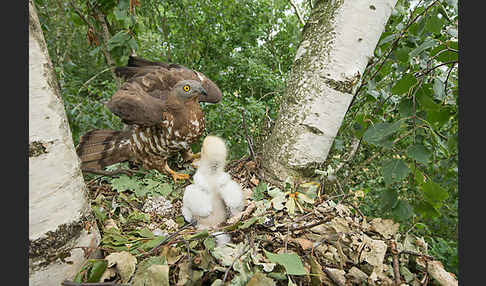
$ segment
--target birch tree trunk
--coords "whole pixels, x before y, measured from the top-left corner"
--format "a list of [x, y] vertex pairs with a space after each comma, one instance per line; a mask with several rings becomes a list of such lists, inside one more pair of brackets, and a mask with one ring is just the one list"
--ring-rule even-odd
[[87, 199], [87, 191], [79, 165], [79, 160], [75, 152], [67, 119], [47, 50], [46, 45], [33, 2], [29, 0], [29, 285], [59, 285], [65, 279], [72, 279], [85, 259], [83, 248], [71, 249], [78, 246], [97, 248], [100, 236]]
[[263, 165], [268, 173], [280, 179], [309, 177], [313, 175], [312, 170], [325, 161], [337, 133], [368, 61], [374, 50], [397, 0], [320, 0], [315, 2], [309, 18], [303, 30], [303, 38], [296, 53], [277, 120], [270, 136], [264, 144], [265, 159]]

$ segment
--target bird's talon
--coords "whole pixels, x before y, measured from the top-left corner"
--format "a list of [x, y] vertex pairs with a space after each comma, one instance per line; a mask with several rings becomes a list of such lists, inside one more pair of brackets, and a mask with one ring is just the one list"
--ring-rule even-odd
[[184, 180], [189, 179], [189, 175], [187, 174], [181, 173], [177, 173], [175, 172], [171, 174], [173, 178], [175, 184], [176, 182], [177, 184], [177, 180]]

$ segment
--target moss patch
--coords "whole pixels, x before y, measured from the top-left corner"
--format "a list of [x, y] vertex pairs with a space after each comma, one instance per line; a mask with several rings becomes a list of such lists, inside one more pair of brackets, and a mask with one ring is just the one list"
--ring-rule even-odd
[[42, 261], [38, 265], [41, 267], [49, 265], [52, 262], [59, 258], [63, 261], [66, 258], [70, 256], [70, 249], [65, 247], [72, 240], [80, 236], [82, 230], [84, 229], [86, 222], [93, 222], [94, 220], [90, 214], [82, 217], [74, 222], [60, 225], [55, 231], [49, 231], [41, 238], [34, 240], [29, 240], [29, 259], [34, 259]]
[[41, 155], [47, 153], [45, 144], [41, 142], [37, 141], [35, 141], [29, 144], [29, 157], [36, 157]]

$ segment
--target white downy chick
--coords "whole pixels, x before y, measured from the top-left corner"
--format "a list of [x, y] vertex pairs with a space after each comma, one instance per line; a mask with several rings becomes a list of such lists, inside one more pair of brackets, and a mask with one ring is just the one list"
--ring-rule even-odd
[[[243, 193], [240, 185], [231, 179], [230, 175], [224, 171], [227, 154], [227, 149], [223, 139], [215, 136], [207, 136], [203, 142], [199, 166], [194, 176], [194, 183], [186, 187], [184, 194], [183, 201], [182, 213], [186, 221], [191, 222], [195, 221], [200, 229], [205, 229], [219, 225], [230, 217], [238, 214], [243, 209]], [[218, 247], [230, 241], [230, 237], [226, 234], [218, 233], [216, 237]]]

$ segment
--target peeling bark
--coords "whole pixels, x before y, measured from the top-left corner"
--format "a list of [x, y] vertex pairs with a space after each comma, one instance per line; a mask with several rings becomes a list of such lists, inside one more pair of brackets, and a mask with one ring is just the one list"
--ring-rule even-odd
[[73, 143], [64, 107], [60, 97], [57, 83], [48, 54], [46, 46], [33, 1], [29, 0], [29, 285], [59, 285], [63, 280], [72, 278], [79, 268], [85, 257], [82, 249], [71, 249], [78, 246], [96, 247], [101, 239], [91, 212], [86, 195], [87, 190], [79, 166], [79, 160], [75, 152]]
[[388, 19], [397, 0], [321, 0], [314, 3], [309, 19], [303, 30], [303, 38], [296, 53], [279, 113], [271, 135], [264, 144], [265, 159], [263, 165], [268, 173], [280, 179], [309, 177], [313, 176], [312, 169], [325, 161], [337, 133], [368, 61], [372, 54]]

